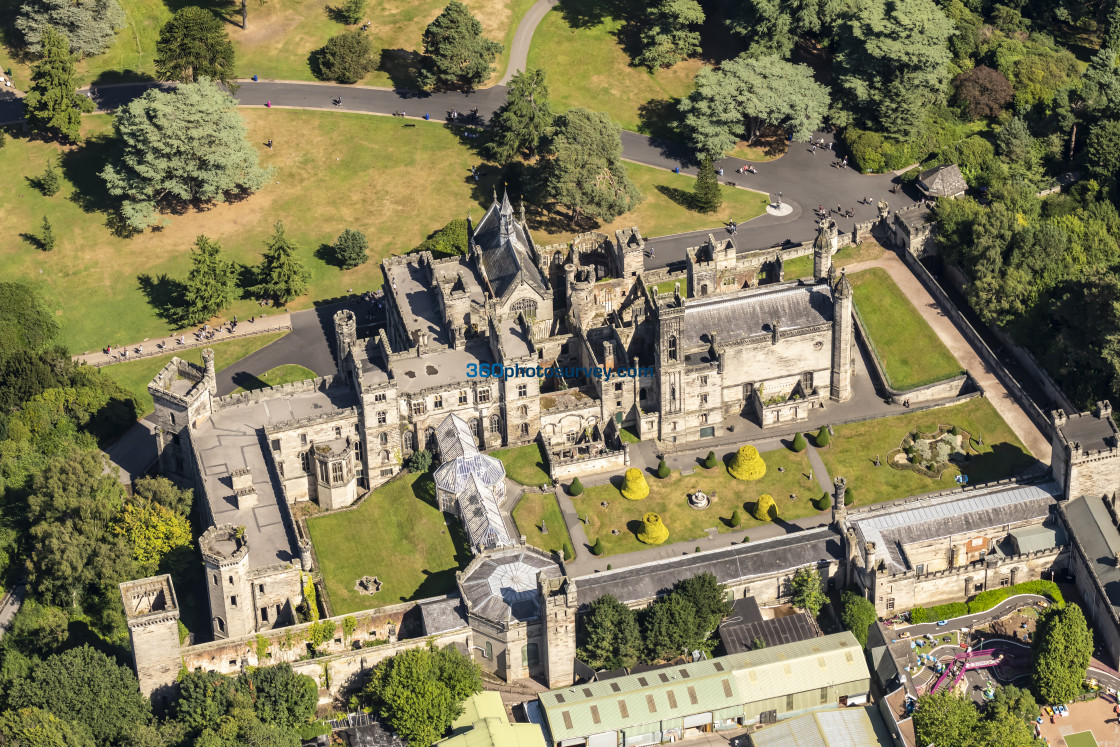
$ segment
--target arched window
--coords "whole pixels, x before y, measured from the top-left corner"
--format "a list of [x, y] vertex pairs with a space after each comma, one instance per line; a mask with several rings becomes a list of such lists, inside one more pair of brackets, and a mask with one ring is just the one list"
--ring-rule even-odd
[[708, 291], [708, 287], [707, 284], [701, 284], [700, 291], [700, 295], [707, 295]]
[[477, 442], [481, 444], [481, 438], [480, 421], [476, 418], [469, 420], [469, 427], [471, 432], [474, 436]]
[[639, 396], [640, 400], [646, 400], [648, 395], [647, 394], [647, 389], [643, 387], [643, 388], [640, 389]]
[[379, 434], [379, 444], [383, 446], [388, 445], [388, 437], [387, 433], [383, 432]]
[[537, 312], [537, 302], [531, 299], [520, 299], [512, 304], [511, 309], [515, 316], [522, 311], [527, 319], [531, 319], [536, 318]]
[[225, 625], [224, 620], [220, 617], [215, 617], [214, 622], [215, 630], [220, 633], [225, 633]]
[[435, 451], [437, 447], [436, 435], [433, 427], [427, 427], [425, 434], [425, 448], [430, 451]]
[[675, 403], [676, 399], [676, 391], [675, 386], [671, 386], [670, 393], [670, 399], [671, 403]]
[[521, 405], [519, 408], [519, 416], [524, 418], [528, 416], [528, 407], [525, 405]]
[[521, 436], [528, 436], [529, 432], [529, 425], [526, 423], [522, 423], [520, 426], [520, 432]]
[[677, 359], [677, 338], [674, 336], [670, 336], [668, 342], [668, 356], [669, 360], [674, 361]]
[[493, 659], [493, 647], [491, 642], [487, 641], [485, 644], [485, 649], [484, 658], [489, 659]]
[[380, 454], [380, 459], [382, 464], [387, 464], [390, 459], [390, 452], [387, 450], [382, 450]]
[[415, 449], [414, 435], [412, 431], [405, 431], [403, 434], [403, 446], [405, 450], [411, 451]]
[[501, 420], [499, 415], [491, 415], [489, 421], [489, 433], [496, 435], [501, 433]]

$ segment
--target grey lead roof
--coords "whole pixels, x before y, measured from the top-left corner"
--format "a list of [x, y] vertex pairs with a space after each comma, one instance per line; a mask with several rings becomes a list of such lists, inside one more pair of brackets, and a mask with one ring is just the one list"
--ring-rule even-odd
[[907, 565], [898, 546], [920, 541], [999, 527], [1032, 519], [1044, 519], [1050, 514], [1060, 490], [1055, 483], [1041, 485], [1022, 485], [996, 486], [989, 489], [936, 496], [905, 503], [893, 509], [885, 508], [869, 513], [850, 516], [849, 521], [860, 537], [861, 549], [869, 541], [875, 542], [875, 557], [886, 562], [891, 570], [905, 570]]
[[460, 588], [471, 612], [493, 621], [504, 622], [508, 620], [525, 621], [539, 617], [540, 612], [537, 588], [537, 575], [544, 572], [546, 578], [558, 578], [561, 574], [559, 567], [552, 561], [538, 553], [522, 548], [495, 551], [480, 557], [468, 567], [460, 581]]
[[708, 341], [707, 335], [713, 330], [717, 335], [717, 343], [734, 341], [769, 332], [771, 323], [777, 322], [780, 331], [806, 328], [829, 322], [833, 319], [833, 304], [830, 292], [826, 285], [787, 286], [774, 290], [751, 290], [733, 294], [720, 294], [686, 301], [682, 326], [683, 344], [689, 346]]
[[1116, 610], [1120, 611], [1120, 569], [1117, 565], [1116, 558], [1120, 552], [1120, 534], [1112, 521], [1110, 514], [1101, 497], [1081, 496], [1067, 502], [1063, 510], [1071, 530], [1084, 550], [1090, 567], [1103, 589], [1109, 603]]
[[920, 174], [919, 181], [925, 186], [927, 193], [933, 196], [939, 196], [951, 197], [959, 194], [967, 190], [967, 184], [957, 165], [951, 164], [936, 167]]
[[523, 227], [515, 218], [506, 192], [500, 202], [495, 202], [488, 210], [474, 230], [473, 242], [481, 248], [483, 272], [489, 281], [495, 297], [503, 298], [510, 289], [523, 282], [528, 284], [544, 297], [545, 283], [531, 252], [532, 241]]

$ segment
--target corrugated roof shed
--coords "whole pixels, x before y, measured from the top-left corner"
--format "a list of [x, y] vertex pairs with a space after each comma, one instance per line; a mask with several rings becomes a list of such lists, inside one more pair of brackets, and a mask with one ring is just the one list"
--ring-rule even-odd
[[545, 747], [542, 729], [536, 724], [510, 724], [501, 697], [497, 692], [485, 691], [469, 698], [463, 703], [464, 713], [452, 723], [452, 736], [436, 743], [442, 747]]
[[506, 718], [506, 710], [500, 694], [495, 691], [483, 691], [468, 698], [462, 703], [463, 713], [451, 723], [453, 733], [470, 728], [477, 722], [485, 718]]
[[633, 726], [737, 706], [819, 688], [870, 680], [862, 649], [850, 632], [825, 637], [682, 665], [543, 693], [540, 698], [553, 739], [557, 742], [605, 731], [626, 729]]
[[832, 711], [823, 711], [780, 722], [755, 733], [750, 736], [752, 747], [888, 747], [892, 744], [891, 736], [875, 706], [865, 706]]

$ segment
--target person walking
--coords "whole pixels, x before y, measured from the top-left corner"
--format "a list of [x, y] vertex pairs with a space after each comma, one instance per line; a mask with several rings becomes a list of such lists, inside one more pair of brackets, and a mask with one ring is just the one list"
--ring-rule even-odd
[[267, 101], [266, 102], [266, 108], [271, 108], [271, 101], [269, 100]]
[[271, 150], [273, 147], [273, 141], [271, 138], [266, 142], [267, 147]]

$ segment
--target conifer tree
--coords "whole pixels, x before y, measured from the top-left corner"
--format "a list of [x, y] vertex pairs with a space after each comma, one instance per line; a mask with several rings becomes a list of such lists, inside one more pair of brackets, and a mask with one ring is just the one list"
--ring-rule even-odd
[[346, 229], [339, 236], [333, 246], [336, 260], [343, 269], [348, 270], [359, 266], [369, 259], [368, 251], [368, 240], [362, 232], [351, 229]]
[[717, 458], [713, 450], [709, 452], [704, 461], [703, 466], [707, 469], [712, 469], [716, 467], [718, 463]]
[[43, 33], [48, 26], [64, 36], [69, 44], [71, 52], [80, 57], [104, 53], [114, 42], [117, 29], [127, 24], [127, 17], [117, 0], [26, 0], [22, 4], [14, 3], [10, 7], [20, 7], [13, 24], [23, 37], [24, 47], [29, 53], [38, 54], [43, 51]]
[[43, 137], [68, 142], [80, 142], [81, 112], [92, 112], [94, 107], [91, 100], [78, 94], [74, 73], [74, 62], [67, 39], [51, 27], [47, 27], [42, 34], [42, 59], [33, 67], [31, 88], [24, 100], [25, 115], [30, 129]]
[[583, 493], [584, 489], [578, 476], [577, 475], [570, 484], [568, 490], [569, 495], [574, 496], [578, 496]]
[[192, 268], [186, 282], [186, 299], [187, 305], [183, 321], [188, 325], [199, 324], [215, 316], [230, 304], [234, 300], [235, 276], [233, 263], [222, 257], [220, 243], [212, 240], [204, 235], [198, 235], [192, 254]]
[[58, 193], [61, 187], [61, 179], [53, 160], [48, 161], [46, 169], [41, 177], [39, 177], [37, 186], [44, 196], [53, 196]]
[[511, 161], [523, 152], [533, 156], [554, 122], [555, 117], [549, 102], [544, 70], [537, 69], [518, 73], [510, 81], [506, 102], [494, 113], [490, 122], [493, 135], [490, 145], [492, 155], [499, 163]]
[[41, 231], [39, 238], [40, 247], [45, 251], [49, 252], [54, 250], [56, 240], [54, 234], [52, 225], [46, 215], [42, 218]]
[[258, 295], [275, 299], [277, 303], [284, 304], [307, 291], [310, 274], [297, 254], [299, 247], [287, 237], [282, 221], [277, 221], [274, 227], [274, 234], [267, 242], [268, 247], [264, 254], [258, 276], [261, 282], [256, 288]]
[[593, 544], [591, 548], [591, 552], [596, 556], [600, 556], [603, 554], [604, 550], [603, 544], [601, 538], [597, 538]]
[[198, 82], [204, 77], [218, 80], [228, 85], [234, 77], [234, 50], [222, 20], [209, 10], [194, 6], [188, 6], [179, 9], [171, 19], [162, 26], [157, 44], [156, 72], [160, 79], [184, 82]]
[[468, 91], [485, 82], [492, 72], [494, 59], [503, 49], [503, 45], [483, 36], [481, 22], [471, 14], [467, 6], [457, 0], [451, 0], [438, 17], [429, 24], [423, 35], [425, 65], [420, 76], [421, 85], [428, 89], [460, 89]]
[[698, 212], [709, 213], [717, 211], [722, 205], [722, 194], [720, 190], [714, 167], [710, 158], [704, 157], [701, 163], [694, 187], [693, 196], [693, 205]]
[[793, 439], [791, 447], [793, 451], [799, 453], [805, 451], [808, 445], [803, 433], [798, 432]]
[[662, 458], [659, 462], [657, 469], [657, 475], [659, 479], [665, 479], [669, 477], [671, 473], [670, 469], [664, 459]]

